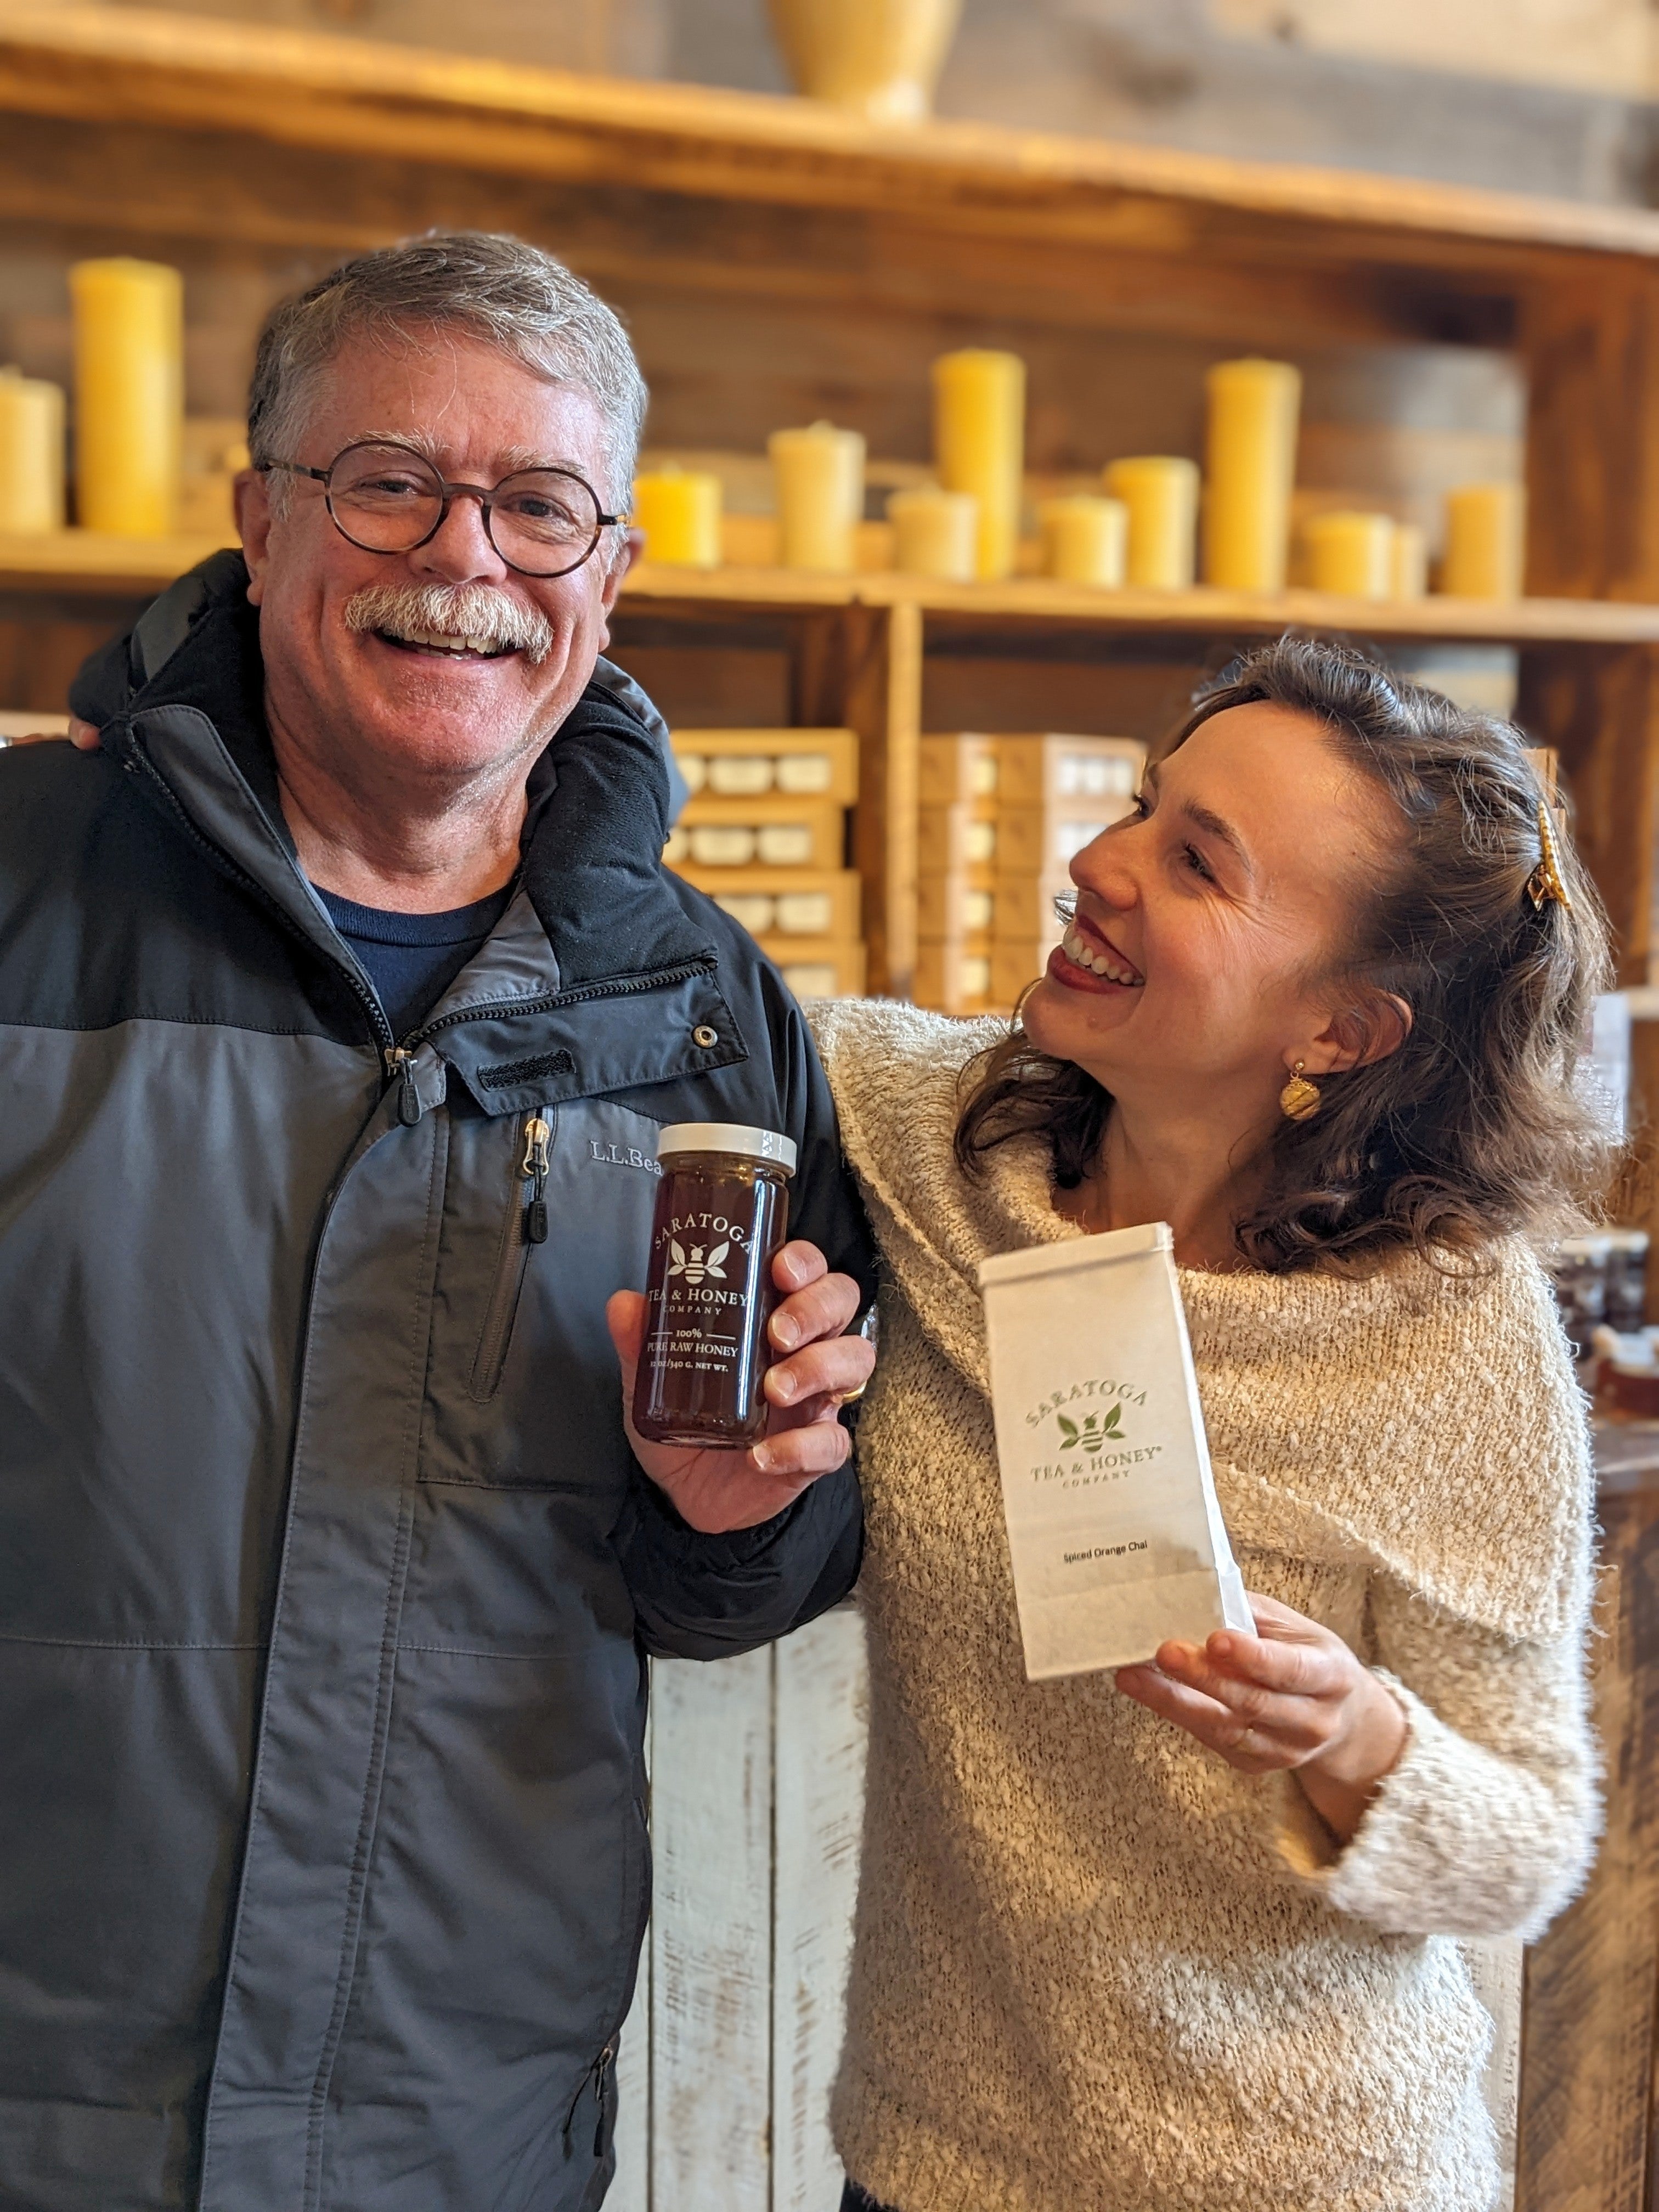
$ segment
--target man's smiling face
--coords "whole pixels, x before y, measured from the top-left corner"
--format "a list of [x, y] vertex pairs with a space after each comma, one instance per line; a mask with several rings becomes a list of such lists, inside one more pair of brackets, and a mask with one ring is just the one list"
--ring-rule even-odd
[[[415, 551], [387, 556], [356, 548], [334, 526], [318, 483], [257, 476], [243, 480], [238, 507], [260, 625], [269, 714], [290, 744], [325, 755], [354, 781], [429, 777], [438, 787], [493, 780], [538, 753], [580, 696], [608, 637], [607, 618], [628, 560], [618, 531], [608, 528], [591, 560], [565, 577], [542, 580], [515, 574], [493, 549], [476, 500], [456, 500], [437, 535]], [[317, 384], [299, 450], [279, 458], [325, 469], [343, 447], [367, 438], [415, 444], [448, 480], [487, 487], [526, 465], [563, 465], [583, 476], [607, 509], [611, 497], [601, 410], [585, 387], [551, 380], [459, 331], [441, 330], [398, 342], [349, 340]], [[435, 588], [421, 614], [403, 595]]]

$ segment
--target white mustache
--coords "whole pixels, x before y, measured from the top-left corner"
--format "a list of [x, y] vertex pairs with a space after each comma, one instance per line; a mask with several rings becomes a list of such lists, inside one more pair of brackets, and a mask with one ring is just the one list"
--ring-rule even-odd
[[556, 641], [553, 627], [544, 615], [494, 586], [478, 584], [433, 584], [420, 586], [387, 584], [366, 587], [352, 595], [342, 611], [347, 629], [359, 633], [385, 631], [401, 637], [428, 631], [459, 639], [488, 640], [495, 649], [510, 647], [521, 651], [532, 665], [538, 665], [550, 656]]

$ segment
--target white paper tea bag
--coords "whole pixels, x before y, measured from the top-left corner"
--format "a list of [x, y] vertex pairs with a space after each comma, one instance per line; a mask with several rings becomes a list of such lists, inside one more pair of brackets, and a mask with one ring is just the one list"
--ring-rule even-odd
[[1250, 1631], [1254, 1625], [1217, 1502], [1169, 1226], [1158, 1224], [997, 1256], [981, 1263], [999, 1457], [1028, 1679], [1037, 1680], [1146, 1661], [1168, 1638], [1198, 1643], [1222, 1626]]

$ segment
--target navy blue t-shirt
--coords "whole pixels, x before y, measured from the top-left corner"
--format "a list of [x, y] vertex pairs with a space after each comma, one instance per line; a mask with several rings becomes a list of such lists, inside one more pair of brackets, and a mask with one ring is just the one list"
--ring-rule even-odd
[[447, 912], [422, 914], [390, 911], [359, 905], [318, 887], [318, 896], [374, 984], [395, 1036], [401, 1038], [422, 1022], [471, 958], [480, 950], [507, 909], [515, 887], [510, 884], [483, 900]]

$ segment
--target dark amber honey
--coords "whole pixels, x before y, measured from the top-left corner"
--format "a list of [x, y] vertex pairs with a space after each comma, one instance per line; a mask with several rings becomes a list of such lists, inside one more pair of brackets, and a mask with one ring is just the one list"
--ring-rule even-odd
[[633, 1423], [640, 1436], [655, 1442], [741, 1449], [758, 1440], [768, 1424], [763, 1382], [770, 1359], [765, 1324], [776, 1301], [771, 1265], [787, 1233], [787, 1180], [793, 1170], [794, 1145], [775, 1133], [711, 1123], [665, 1129], [659, 1142], [662, 1176], [657, 1199], [647, 1282], [647, 1317], [633, 1404]]

